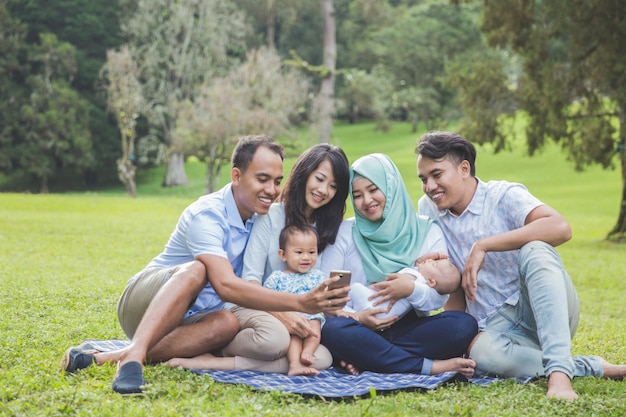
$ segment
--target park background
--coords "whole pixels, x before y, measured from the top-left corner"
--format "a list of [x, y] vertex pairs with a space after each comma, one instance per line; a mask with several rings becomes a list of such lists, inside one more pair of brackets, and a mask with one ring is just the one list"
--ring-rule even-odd
[[[0, 415], [376, 415], [624, 415], [624, 383], [591, 378], [573, 381], [581, 400], [573, 404], [545, 399], [545, 379], [524, 385], [509, 381], [483, 388], [460, 383], [428, 392], [400, 392], [339, 402], [213, 383], [209, 378], [158, 366], [146, 368], [149, 386], [143, 398], [121, 398], [110, 391], [115, 367], [93, 368], [68, 377], [57, 370], [64, 349], [87, 338], [122, 339], [114, 308], [127, 279], [161, 250], [182, 210], [210, 187], [219, 187], [228, 180], [227, 156], [237, 135], [261, 130], [275, 134], [287, 148], [286, 174], [301, 150], [324, 139], [343, 148], [351, 161], [372, 151], [389, 154], [399, 167], [415, 205], [422, 192], [415, 170], [414, 146], [420, 133], [433, 128], [461, 131], [479, 145], [478, 177], [523, 182], [540, 199], [560, 211], [573, 227], [574, 239], [558, 248], [581, 296], [581, 323], [574, 341], [574, 354], [601, 353], [608, 361], [626, 363], [624, 244], [605, 238], [622, 216], [624, 147], [619, 93], [626, 83], [614, 83], [611, 92], [591, 74], [584, 81], [590, 92], [581, 92], [566, 69], [577, 68], [569, 42], [577, 36], [562, 21], [577, 22], [584, 17], [603, 24], [582, 27], [589, 41], [602, 41], [593, 51], [610, 52], [596, 69], [618, 68], [626, 54], [602, 33], [611, 31], [619, 42], [626, 6], [618, 2], [598, 1], [590, 12], [582, 2], [501, 2], [491, 11], [481, 2], [413, 1], [231, 1], [169, 2], [64, 0], [56, 2], [7, 0], [0, 2], [0, 48], [0, 125], [0, 259], [1, 305]], [[247, 36], [235, 40], [219, 67], [190, 79], [190, 91], [203, 93], [183, 98], [174, 107], [178, 128], [167, 130], [156, 122], [175, 119], [153, 104], [166, 97], [165, 90], [151, 89], [145, 72], [137, 72], [142, 99], [134, 120], [109, 101], [100, 72], [107, 60], [106, 49], [140, 51], [140, 36], [123, 27], [150, 3], [165, 23], [178, 6], [195, 8], [220, 6], [220, 17], [245, 12], [232, 28]], [[325, 61], [323, 5], [335, 4], [337, 60], [334, 110], [329, 127], [318, 107], [330, 66]], [[491, 54], [479, 21], [496, 13], [504, 23], [496, 59]], [[179, 151], [186, 182], [165, 187], [171, 163], [167, 156]], [[129, 177], [118, 178], [120, 166], [135, 173], [135, 198], [129, 198]], [[251, 92], [250, 73], [275, 88]], [[276, 52], [249, 59], [251, 49], [266, 48], [271, 38]], [[305, 101], [283, 105], [291, 89]], [[538, 33], [537, 27], [560, 28], [549, 35]], [[545, 74], [531, 73], [540, 59]], [[238, 98], [228, 104], [214, 99], [226, 96]], [[480, 96], [485, 83], [494, 94]], [[177, 147], [170, 141], [174, 137], [185, 140]], [[503, 61], [501, 67], [477, 65]], [[510, 34], [531, 33], [523, 40]], [[212, 149], [223, 157], [211, 160]], [[272, 121], [263, 126], [243, 123]], [[206, 89], [192, 85], [202, 79]], [[553, 38], [541, 45], [541, 35]], [[541, 79], [543, 88], [531, 89]]]

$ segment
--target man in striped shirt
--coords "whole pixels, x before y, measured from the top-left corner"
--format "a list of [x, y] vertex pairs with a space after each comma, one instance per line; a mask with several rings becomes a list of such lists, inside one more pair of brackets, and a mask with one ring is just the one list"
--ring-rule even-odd
[[419, 200], [419, 212], [437, 220], [444, 233], [452, 262], [462, 271], [462, 288], [450, 297], [445, 309], [465, 310], [477, 319], [480, 330], [469, 349], [470, 356], [477, 364], [476, 372], [507, 377], [548, 376], [548, 396], [575, 400], [577, 396], [570, 382], [574, 376], [600, 376], [622, 380], [626, 374], [626, 365], [613, 365], [598, 356], [571, 356], [571, 340], [578, 324], [579, 302], [575, 289], [554, 247], [566, 242], [572, 237], [571, 227], [559, 213], [536, 198], [521, 184], [499, 181], [484, 182], [475, 176], [476, 147], [460, 135], [449, 132], [428, 132], [421, 137], [416, 148], [418, 173], [425, 195]]

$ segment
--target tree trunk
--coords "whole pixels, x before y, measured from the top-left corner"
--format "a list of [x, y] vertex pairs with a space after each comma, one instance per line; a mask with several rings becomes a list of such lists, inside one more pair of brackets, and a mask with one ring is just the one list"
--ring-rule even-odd
[[127, 193], [130, 197], [136, 197], [136, 185], [135, 178], [136, 168], [132, 162], [128, 159], [124, 158], [117, 159], [117, 165], [118, 177], [125, 186]]
[[41, 178], [40, 187], [40, 193], [43, 194], [47, 194], [49, 193], [48, 182], [48, 176], [44, 174]]
[[166, 174], [164, 179], [163, 186], [167, 187], [171, 187], [185, 185], [189, 182], [185, 172], [184, 165], [184, 155], [179, 152], [175, 152], [170, 155], [169, 161], [167, 167]]
[[323, 52], [323, 65], [328, 72], [322, 80], [319, 97], [319, 139], [320, 143], [326, 143], [330, 142], [333, 123], [334, 107], [335, 74], [336, 66], [336, 44], [335, 21], [333, 2], [332, 0], [322, 0], [322, 5], [324, 21]]
[[214, 171], [216, 162], [214, 157], [210, 157], [208, 161], [207, 166], [207, 180], [205, 190], [205, 194], [209, 194], [215, 191], [216, 186], [217, 182]]
[[616, 224], [612, 231], [606, 236], [611, 239], [622, 240], [626, 240], [626, 106], [620, 106], [619, 119], [619, 139], [617, 147], [617, 151], [620, 158], [621, 166], [622, 188], [622, 194], [618, 219]]
[[276, 2], [273, 0], [269, 0], [267, 4], [268, 8], [267, 13], [267, 30], [266, 34], [267, 38], [267, 44], [270, 49], [275, 49], [275, 37], [276, 15]]

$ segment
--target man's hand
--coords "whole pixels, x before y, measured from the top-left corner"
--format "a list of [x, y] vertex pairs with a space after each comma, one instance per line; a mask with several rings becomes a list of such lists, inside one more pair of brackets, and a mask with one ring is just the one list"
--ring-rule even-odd
[[288, 330], [289, 334], [297, 336], [301, 338], [305, 338], [309, 336], [311, 331], [309, 321], [306, 317], [301, 314], [294, 312], [270, 312], [273, 316], [277, 318]]
[[339, 276], [335, 276], [326, 280], [316, 288], [300, 296], [300, 303], [301, 307], [299, 310], [306, 313], [313, 314], [321, 312], [327, 312], [332, 313], [343, 308], [349, 300], [348, 293], [350, 289], [349, 285], [347, 285], [333, 289], [329, 289], [328, 285], [338, 280]]
[[466, 263], [463, 269], [462, 276], [462, 287], [466, 296], [468, 301], [472, 302], [475, 301], [477, 288], [477, 275], [484, 262], [486, 252], [477, 241], [472, 247]]

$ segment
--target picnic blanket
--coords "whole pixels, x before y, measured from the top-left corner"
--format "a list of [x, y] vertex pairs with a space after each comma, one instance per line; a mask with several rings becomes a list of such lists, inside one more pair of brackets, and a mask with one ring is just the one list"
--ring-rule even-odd
[[[481, 386], [485, 386], [503, 379], [487, 376], [467, 379], [458, 373], [450, 372], [432, 375], [389, 373], [385, 374], [370, 372], [363, 372], [358, 375], [352, 375], [336, 368], [332, 368], [320, 372], [318, 376], [289, 376], [285, 374], [238, 370], [234, 371], [221, 371], [191, 370], [197, 375], [207, 375], [217, 382], [233, 384], [243, 384], [258, 390], [269, 391], [277, 390], [285, 392], [329, 398], [351, 397], [369, 395], [372, 389], [378, 392], [385, 392], [405, 389], [432, 390], [446, 383], [457, 382], [468, 382]], [[127, 346], [129, 342], [125, 340], [87, 340], [96, 349], [103, 352], [115, 350]], [[532, 377], [515, 379], [522, 384], [530, 381]]]

